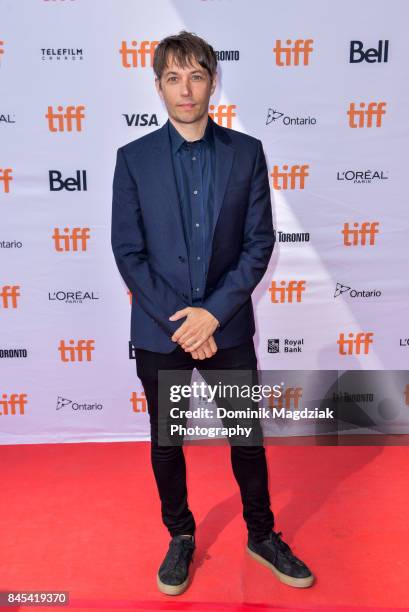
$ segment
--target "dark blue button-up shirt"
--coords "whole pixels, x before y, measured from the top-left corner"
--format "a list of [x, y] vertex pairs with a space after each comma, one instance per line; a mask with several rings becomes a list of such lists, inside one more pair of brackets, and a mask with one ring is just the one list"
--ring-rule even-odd
[[188, 252], [188, 259], [192, 292], [192, 303], [198, 305], [203, 301], [207, 271], [211, 253], [211, 237], [214, 207], [214, 136], [212, 123], [209, 118], [202, 139], [194, 141], [187, 142], [168, 119], [168, 124], [174, 170], [181, 208], [185, 236]]

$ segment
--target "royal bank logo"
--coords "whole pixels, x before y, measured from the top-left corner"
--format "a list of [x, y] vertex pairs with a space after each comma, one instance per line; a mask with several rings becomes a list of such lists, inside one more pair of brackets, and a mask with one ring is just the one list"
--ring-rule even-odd
[[287, 126], [312, 125], [316, 125], [317, 121], [316, 117], [307, 116], [309, 117], [301, 116], [290, 116], [280, 111], [270, 107], [267, 111], [266, 121], [266, 125], [275, 124], [275, 125], [280, 124]]
[[72, 400], [58, 395], [56, 405], [56, 410], [67, 409], [71, 410], [75, 412], [86, 412], [101, 411], [103, 408], [103, 404], [96, 402], [90, 402], [78, 401]]
[[63, 63], [67, 61], [82, 61], [84, 57], [83, 48], [41, 48], [41, 57], [43, 61], [50, 61], [61, 62]]
[[303, 352], [304, 344], [304, 338], [286, 338], [272, 339], [267, 339], [267, 352], [270, 353], [299, 353]]
[[358, 184], [370, 184], [379, 181], [388, 180], [389, 177], [387, 176], [388, 172], [383, 170], [366, 170], [353, 170], [337, 171], [337, 181], [343, 181], [347, 183]]
[[342, 284], [337, 281], [333, 298], [336, 298], [342, 295], [347, 296], [351, 298], [377, 298], [381, 297], [382, 293], [379, 289], [356, 289]]

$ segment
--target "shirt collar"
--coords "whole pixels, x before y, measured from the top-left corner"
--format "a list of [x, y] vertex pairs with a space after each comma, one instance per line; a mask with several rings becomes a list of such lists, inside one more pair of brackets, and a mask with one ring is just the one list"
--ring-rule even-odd
[[[184, 138], [174, 126], [168, 118], [168, 123], [169, 135], [172, 149], [172, 153], [175, 154], [184, 143], [187, 142]], [[214, 138], [213, 129], [213, 125], [209, 116], [208, 119], [203, 137], [200, 140], [194, 141], [196, 143], [203, 142], [203, 141], [210, 145], [212, 144]]]

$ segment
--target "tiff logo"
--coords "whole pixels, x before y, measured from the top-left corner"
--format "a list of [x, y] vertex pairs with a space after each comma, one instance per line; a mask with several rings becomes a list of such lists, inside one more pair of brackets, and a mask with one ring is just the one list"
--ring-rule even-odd
[[61, 340], [58, 349], [60, 353], [61, 361], [66, 362], [75, 362], [92, 361], [92, 353], [95, 349], [95, 340], [88, 340], [80, 339], [75, 345], [75, 340], [69, 339], [68, 344], [63, 340]]
[[228, 128], [232, 128], [232, 118], [237, 116], [233, 109], [236, 109], [236, 105], [217, 105], [209, 104], [209, 115], [217, 124]]
[[277, 66], [296, 66], [300, 65], [300, 60], [302, 57], [302, 65], [306, 66], [309, 65], [309, 58], [313, 50], [312, 44], [314, 39], [297, 39], [293, 42], [291, 39], [287, 39], [285, 45], [283, 45], [281, 40], [277, 40], [274, 48], [273, 49]]
[[144, 391], [140, 393], [134, 392], [132, 392], [131, 395], [130, 400], [132, 408], [132, 411], [136, 413], [145, 413], [147, 409], [147, 402]]
[[350, 227], [348, 222], [346, 222], [342, 231], [345, 246], [373, 246], [375, 243], [375, 235], [379, 233], [379, 222], [365, 222], [360, 225], [359, 223], [355, 222], [352, 229]]
[[276, 397], [272, 395], [269, 396], [269, 400], [268, 403], [270, 409], [275, 408], [298, 409], [300, 405], [300, 400], [302, 397], [302, 387], [287, 387], [284, 392], [280, 396]]
[[[301, 302], [302, 300], [302, 294], [305, 290], [306, 286], [306, 281], [302, 280], [299, 281], [291, 280], [287, 283], [286, 281], [280, 281], [280, 286], [278, 286], [276, 281], [272, 281], [269, 290], [271, 299], [271, 303], [286, 303]], [[295, 300], [293, 299], [295, 294]]]
[[19, 292], [20, 286], [18, 285], [11, 286], [5, 285], [1, 288], [0, 295], [0, 303], [3, 309], [13, 308], [14, 309], [18, 307], [17, 298], [21, 296]]
[[280, 171], [278, 165], [274, 165], [271, 174], [274, 189], [277, 190], [297, 189], [295, 188], [304, 189], [305, 187], [305, 178], [310, 175], [308, 173], [309, 165], [306, 164], [302, 165], [293, 165], [289, 171], [289, 166], [286, 164], [282, 166], [282, 171]]
[[3, 192], [6, 193], [10, 193], [10, 183], [13, 179], [12, 174], [13, 171], [12, 168], [0, 168], [0, 183], [2, 183], [3, 187]]
[[48, 127], [50, 132], [72, 132], [74, 123], [74, 131], [78, 132], [82, 131], [82, 120], [86, 118], [84, 114], [85, 106], [82, 105], [76, 106], [68, 105], [64, 114], [64, 106], [57, 106], [57, 112], [54, 112], [52, 106], [48, 106], [48, 111], [45, 116], [48, 121]]
[[349, 355], [358, 355], [363, 354], [367, 355], [369, 352], [369, 347], [373, 342], [373, 338], [374, 334], [371, 332], [359, 332], [355, 334], [352, 332], [348, 332], [348, 338], [346, 338], [344, 333], [341, 332], [337, 341], [339, 348], [339, 354], [344, 356]]
[[23, 393], [13, 393], [8, 397], [7, 393], [2, 393], [2, 399], [0, 399], [0, 416], [14, 416], [17, 414], [21, 415], [25, 415], [25, 407], [27, 404], [27, 394]]
[[1, 61], [2, 57], [4, 54], [4, 41], [2, 40], [0, 40], [0, 64], [1, 66]]
[[54, 240], [55, 250], [60, 252], [69, 251], [87, 251], [87, 242], [90, 238], [89, 232], [91, 228], [87, 227], [82, 228], [78, 227], [72, 228], [72, 232], [70, 234], [70, 228], [63, 228], [63, 234], [60, 233], [60, 228], [54, 228], [54, 232], [52, 236], [53, 240]]
[[[360, 110], [356, 110], [355, 103], [351, 102], [348, 110], [346, 114], [349, 118], [349, 127], [354, 128], [370, 128], [374, 127], [378, 128], [382, 126], [382, 116], [386, 114], [386, 102], [371, 102], [367, 104], [364, 102], [359, 103]], [[373, 125], [374, 116], [376, 119], [375, 125]]]
[[153, 66], [153, 58], [156, 46], [159, 44], [159, 41], [150, 41], [144, 40], [140, 42], [139, 48], [137, 48], [138, 42], [132, 39], [129, 46], [126, 41], [122, 41], [119, 51], [123, 67], [128, 68], [147, 67], [147, 57], [149, 57], [149, 66]]

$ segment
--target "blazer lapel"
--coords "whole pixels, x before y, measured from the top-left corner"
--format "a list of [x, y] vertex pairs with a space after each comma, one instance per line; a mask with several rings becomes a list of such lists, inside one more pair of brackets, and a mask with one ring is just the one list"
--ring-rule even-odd
[[216, 123], [214, 122], [215, 166], [214, 212], [211, 236], [211, 243], [213, 240], [213, 236], [220, 212], [232, 166], [234, 155], [234, 149], [231, 144], [231, 140], [227, 132]]
[[158, 183], [157, 187], [161, 195], [160, 204], [169, 210], [174, 219], [177, 234], [176, 239], [177, 243], [183, 245], [187, 255], [187, 247], [184, 235], [183, 221], [176, 180], [174, 173], [171, 148], [169, 138], [167, 121], [162, 128], [157, 131], [157, 140], [153, 150], [154, 152], [154, 161]]

